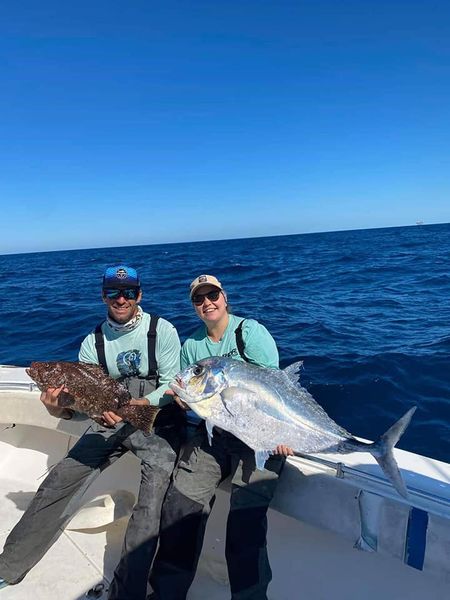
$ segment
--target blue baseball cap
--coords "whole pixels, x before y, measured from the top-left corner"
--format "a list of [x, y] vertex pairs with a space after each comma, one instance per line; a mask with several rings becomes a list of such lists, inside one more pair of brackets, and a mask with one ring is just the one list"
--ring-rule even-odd
[[121, 289], [128, 288], [140, 288], [140, 281], [137, 272], [134, 268], [123, 265], [116, 265], [118, 266], [108, 267], [105, 272], [103, 278], [103, 283], [102, 285], [103, 289], [108, 288], [117, 288]]

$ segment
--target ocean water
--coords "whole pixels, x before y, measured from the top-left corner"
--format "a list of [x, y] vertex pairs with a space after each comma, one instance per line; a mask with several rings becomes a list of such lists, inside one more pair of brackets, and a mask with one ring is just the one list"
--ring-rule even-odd
[[277, 341], [282, 367], [296, 360], [304, 360], [301, 381], [333, 418], [356, 435], [374, 440], [412, 405], [418, 407], [412, 423], [399, 443], [399, 447], [449, 462], [450, 432], [450, 224], [205, 242], [141, 246], [0, 256], [3, 315], [1, 322], [0, 364], [28, 365], [32, 360], [75, 360], [81, 339], [105, 316], [100, 291], [102, 274], [106, 266], [124, 262], [139, 269], [144, 289], [143, 308], [167, 318], [175, 324], [182, 340], [198, 325], [188, 298], [188, 285], [194, 277], [204, 272], [215, 274], [225, 286], [233, 311], [240, 316], [256, 318], [266, 325]]

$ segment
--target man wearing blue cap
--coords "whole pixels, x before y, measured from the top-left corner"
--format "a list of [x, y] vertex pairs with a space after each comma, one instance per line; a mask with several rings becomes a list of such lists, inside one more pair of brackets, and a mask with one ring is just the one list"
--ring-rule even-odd
[[[166, 320], [144, 312], [139, 304], [143, 295], [137, 271], [125, 265], [107, 268], [103, 277], [102, 296], [107, 308], [107, 319], [83, 340], [79, 353], [79, 361], [100, 364], [110, 376], [123, 382], [131, 393], [133, 404], [150, 404], [160, 408], [152, 432], [148, 434], [136, 429], [113, 412], [103, 413], [104, 425], [93, 422], [69, 453], [50, 473], [39, 489], [30, 505], [7, 539], [0, 557], [0, 588], [6, 585], [19, 583], [55, 541], [76, 510], [78, 501], [89, 485], [101, 471], [130, 450], [141, 460], [141, 481], [138, 498], [127, 528], [120, 561], [109, 590], [108, 600], [145, 600], [150, 566], [157, 545], [161, 507], [184, 433], [184, 414], [167, 392], [169, 383], [179, 371], [180, 342], [175, 328]], [[74, 411], [58, 406], [58, 396], [63, 387], [42, 392], [41, 399], [50, 414], [58, 418], [71, 419]]]

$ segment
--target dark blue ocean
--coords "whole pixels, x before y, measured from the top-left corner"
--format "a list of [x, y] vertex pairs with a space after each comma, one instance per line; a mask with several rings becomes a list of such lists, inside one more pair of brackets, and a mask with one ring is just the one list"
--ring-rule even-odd
[[188, 285], [195, 276], [204, 272], [215, 274], [225, 286], [234, 312], [240, 316], [256, 318], [266, 325], [278, 343], [282, 367], [298, 359], [305, 361], [301, 381], [334, 419], [356, 435], [373, 439], [382, 433], [413, 404], [419, 407], [399, 447], [449, 462], [450, 417], [450, 224], [232, 240], [55, 252], [0, 256], [3, 314], [1, 329], [0, 363], [25, 366], [33, 360], [55, 359], [74, 360], [81, 340], [105, 315], [100, 293], [102, 273], [107, 265], [126, 262], [140, 271], [144, 289], [143, 308], [158, 313], [175, 324], [183, 341], [198, 323], [188, 300]]

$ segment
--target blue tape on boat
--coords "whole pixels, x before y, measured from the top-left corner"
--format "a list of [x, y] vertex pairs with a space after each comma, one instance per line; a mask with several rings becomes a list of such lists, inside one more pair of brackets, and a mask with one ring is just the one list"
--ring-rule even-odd
[[417, 569], [422, 570], [424, 562], [426, 545], [426, 537], [429, 517], [428, 516], [428, 512], [412, 507], [409, 514], [406, 544], [405, 551], [405, 563]]

